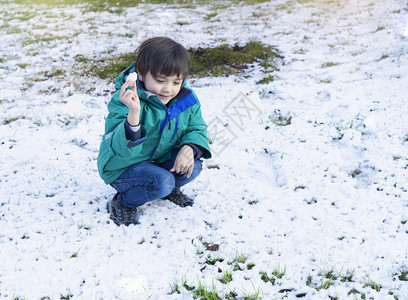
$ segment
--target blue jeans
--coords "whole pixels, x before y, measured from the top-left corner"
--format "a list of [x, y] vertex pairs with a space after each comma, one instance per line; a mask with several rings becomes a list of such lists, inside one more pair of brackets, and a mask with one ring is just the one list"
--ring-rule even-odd
[[148, 161], [141, 162], [129, 167], [118, 179], [111, 183], [111, 186], [116, 189], [118, 193], [118, 197], [122, 204], [128, 207], [136, 207], [142, 205], [147, 202], [155, 200], [166, 196], [172, 192], [180, 189], [180, 187], [192, 181], [198, 176], [202, 169], [202, 161], [198, 159], [194, 159], [194, 168], [190, 177], [187, 179], [187, 173], [181, 174], [168, 171], [173, 167], [175, 159], [179, 150], [176, 149], [171, 152], [171, 158], [163, 163], [159, 164]]

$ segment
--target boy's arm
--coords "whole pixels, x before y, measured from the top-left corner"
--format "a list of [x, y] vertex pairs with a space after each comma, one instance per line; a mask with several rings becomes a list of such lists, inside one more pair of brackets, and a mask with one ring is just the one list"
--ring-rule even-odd
[[109, 147], [112, 151], [112, 154], [125, 159], [127, 157], [137, 155], [137, 151], [141, 149], [141, 145], [146, 139], [146, 132], [140, 125], [140, 129], [136, 132], [133, 132], [131, 127], [127, 120], [128, 113], [129, 111], [125, 104], [119, 99], [119, 91], [113, 95], [111, 100], [108, 104], [108, 109], [109, 113], [105, 125], [105, 139], [110, 139]]
[[140, 123], [138, 126], [133, 126], [129, 124], [128, 120], [126, 120], [125, 123], [125, 134], [127, 139], [132, 141], [136, 141], [140, 139], [142, 134], [141, 131], [141, 127]]

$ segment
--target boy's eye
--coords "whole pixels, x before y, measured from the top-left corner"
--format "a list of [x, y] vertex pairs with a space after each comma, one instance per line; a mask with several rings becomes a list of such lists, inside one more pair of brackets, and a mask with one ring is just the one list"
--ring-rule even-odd
[[179, 85], [181, 83], [179, 82], [174, 82], [175, 85]]

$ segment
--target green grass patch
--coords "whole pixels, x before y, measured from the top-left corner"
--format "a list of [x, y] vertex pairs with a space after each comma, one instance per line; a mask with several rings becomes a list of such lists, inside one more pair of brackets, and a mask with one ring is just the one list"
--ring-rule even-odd
[[311, 287], [312, 287], [313, 283], [313, 277], [310, 275], [309, 275], [306, 280], [306, 286]]
[[273, 276], [269, 277], [266, 272], [260, 272], [261, 278], [261, 280], [265, 282], [265, 283], [269, 282], [273, 283], [271, 284], [274, 285], [276, 280]]
[[0, 63], [4, 63], [8, 61], [9, 61], [10, 57], [0, 57]]
[[12, 27], [8, 29], [7, 29], [6, 33], [9, 34], [20, 34], [22, 33], [22, 29], [18, 27], [14, 26], [15, 27]]
[[235, 261], [238, 263], [243, 263], [241, 264], [245, 263], [248, 257], [246, 254], [238, 254], [238, 252], [235, 258]]
[[[349, 282], [354, 282], [354, 271], [349, 270], [343, 275], [341, 270], [339, 273], [332, 269], [325, 271], [323, 270], [318, 273], [315, 279], [310, 275], [306, 278], [306, 286], [315, 289], [316, 291], [325, 290], [329, 289], [332, 286], [339, 285], [337, 284]], [[358, 291], [352, 291], [348, 294], [354, 294]]]
[[45, 76], [48, 77], [57, 77], [64, 76], [66, 75], [66, 71], [62, 69], [53, 69], [53, 70], [45, 72]]
[[176, 21], [176, 24], [182, 26], [192, 24], [190, 22], [184, 21]]
[[113, 82], [119, 74], [131, 64], [135, 59], [135, 53], [124, 53], [117, 56], [112, 56], [101, 58], [88, 58], [78, 54], [75, 58], [76, 62], [73, 67], [75, 74], [81, 76], [89, 76], [89, 75], [98, 77], [102, 79], [109, 79]]
[[69, 300], [73, 298], [73, 294], [69, 291], [67, 295], [62, 295], [61, 293], [60, 299], [63, 300]]
[[[11, 20], [26, 21], [30, 20], [36, 16], [37, 14], [38, 13], [34, 10], [25, 10], [21, 11], [14, 11], [13, 13], [5, 12], [7, 13], [3, 14], [4, 20]], [[25, 4], [25, 1], [20, 1], [20, 4]], [[9, 1], [12, 2], [14, 1]]]
[[232, 273], [233, 272], [225, 271], [223, 275], [219, 280], [221, 283], [226, 284], [232, 281], [233, 280]]
[[[227, 294], [224, 290], [217, 290], [214, 280], [212, 283], [212, 287], [208, 287], [206, 284], [199, 281], [197, 287], [189, 284], [183, 279], [180, 286], [177, 282], [170, 285], [170, 290], [169, 295], [177, 294], [181, 294], [183, 287], [187, 291], [191, 293], [193, 299], [210, 300], [223, 300], [225, 299], [230, 300], [234, 299], [251, 300], [255, 300], [259, 299], [259, 293], [260, 293], [259, 289], [253, 294], [246, 295], [246, 293], [244, 298], [238, 296], [235, 290], [229, 290]], [[231, 279], [232, 281], [232, 274], [223, 277], [227, 277], [227, 281]]]
[[219, 14], [216, 12], [211, 13], [207, 14], [204, 18], [205, 21], [209, 21], [213, 18], [217, 16]]
[[49, 35], [33, 35], [35, 36], [31, 36], [23, 40], [22, 44], [24, 45], [22, 46], [26, 46], [34, 44], [43, 43], [47, 43], [55, 41], [67, 40], [71, 39], [67, 36], [63, 36]]
[[354, 282], [354, 278], [353, 280], [354, 274], [354, 270], [349, 270], [345, 273], [347, 274], [341, 275], [341, 274], [339, 275], [341, 279], [339, 280], [342, 282]]
[[[19, 4], [32, 4], [53, 6], [68, 5], [87, 5], [91, 7], [98, 8], [102, 10], [111, 7], [132, 7], [137, 6], [141, 4], [158, 4], [162, 3], [184, 5], [188, 4], [189, 5], [207, 3], [214, 3], [209, 0], [9, 0], [4, 2]], [[270, 0], [233, 0], [228, 2], [234, 3], [245, 4], [249, 5], [266, 2]]]
[[408, 268], [403, 267], [401, 270], [400, 274], [398, 275], [398, 279], [401, 281], [408, 281]]
[[363, 288], [368, 287], [369, 287], [377, 292], [381, 292], [380, 291], [382, 287], [380, 284], [378, 284], [372, 280], [369, 281], [363, 285]]
[[[205, 1], [195, 1], [191, 0], [187, 1], [173, 0], [9, 0], [8, 2], [27, 6], [30, 5], [43, 5], [51, 7], [63, 7], [76, 5], [83, 7], [84, 12], [107, 12], [121, 14], [128, 7], [136, 7], [142, 4], [157, 4], [162, 3], [182, 5], [184, 7], [186, 6], [197, 5], [197, 2], [207, 2]], [[23, 17], [28, 20], [30, 18], [27, 16]]]
[[328, 84], [332, 82], [332, 79], [320, 79], [320, 83], [323, 83]]
[[80, 249], [79, 249], [71, 255], [70, 258], [74, 258], [78, 257], [78, 254]]
[[48, 95], [58, 93], [62, 91], [58, 88], [50, 88], [48, 89], [42, 89], [38, 91], [38, 94], [43, 94]]
[[292, 121], [292, 117], [288, 115], [289, 116], [285, 116], [282, 115], [278, 116], [271, 116], [270, 115], [269, 120], [277, 126], [286, 126], [290, 125]]
[[329, 289], [333, 284], [333, 280], [331, 279], [326, 279], [328, 280], [323, 280], [319, 286], [317, 287], [316, 288], [317, 291], [324, 289], [325, 290]]
[[269, 75], [260, 80], [255, 83], [259, 84], [266, 84], [274, 81], [275, 80], [275, 76], [273, 75]]
[[226, 264], [234, 266], [233, 267], [233, 271], [241, 271], [243, 270], [239, 264], [244, 265], [248, 257], [248, 255], [241, 253], [243, 254], [239, 254], [237, 253], [234, 259]]
[[249, 67], [249, 65], [257, 62], [261, 64], [267, 72], [278, 70], [277, 61], [283, 59], [276, 48], [254, 41], [252, 41], [242, 46], [238, 45], [231, 46], [224, 44], [217, 47], [197, 48], [190, 48], [189, 51], [192, 61], [191, 75], [195, 77], [213, 76], [217, 77], [221, 76], [236, 75], [240, 74]]
[[[212, 48], [192, 48], [188, 49], [192, 62], [192, 67], [189, 74], [191, 77], [218, 76], [238, 75], [243, 73], [248, 69], [250, 64], [258, 63], [262, 66], [265, 73], [271, 73], [278, 70], [277, 64], [283, 59], [276, 48], [257, 42], [250, 42], [242, 46], [237, 45], [233, 46], [223, 45]], [[135, 53], [133, 52], [99, 58], [89, 58], [82, 55], [75, 56], [76, 63], [74, 67], [76, 75], [83, 76], [89, 75], [98, 77], [102, 79], [109, 79], [113, 82], [117, 76], [135, 60]], [[270, 74], [258, 83], [267, 83], [274, 80], [274, 76]]]
[[[97, 7], [118, 6], [127, 6], [125, 7], [134, 6], [146, 1], [138, 0], [82, 0], [9, 0], [8, 2], [17, 4], [40, 5], [54, 6], [67, 5], [71, 6], [72, 5], [81, 5], [83, 4]], [[147, 1], [145, 2], [153, 3], [166, 2], [164, 1]]]
[[88, 63], [90, 60], [83, 55], [81, 54], [77, 54], [74, 58], [75, 61], [81, 63]]
[[273, 286], [274, 284], [275, 286], [276, 279], [282, 279], [286, 272], [286, 266], [282, 271], [279, 265], [275, 270], [274, 269], [271, 276], [268, 276], [267, 272], [262, 272], [258, 273], [261, 275], [261, 280], [265, 282], [271, 282]]
[[357, 169], [350, 173], [350, 177], [351, 175], [354, 179], [355, 178], [362, 173], [362, 170], [358, 169]]
[[180, 288], [178, 285], [178, 283], [173, 283], [175, 284], [170, 284], [171, 291], [167, 294], [170, 295], [175, 294], [179, 294], [181, 293]]
[[23, 117], [17, 117], [6, 119], [3, 121], [3, 125], [7, 125], [14, 122], [19, 120], [21, 119], [25, 119], [25, 116], [21, 116]]
[[126, 33], [124, 34], [119, 34], [119, 36], [129, 38], [131, 38], [135, 35], [132, 33]]
[[324, 289], [326, 290], [334, 284], [334, 281], [336, 281], [338, 277], [337, 276], [334, 272], [333, 268], [332, 270], [328, 271], [324, 273], [319, 273], [318, 275], [323, 277], [319, 286], [316, 287], [317, 292], [318, 291], [322, 289]]
[[381, 31], [385, 29], [385, 26], [379, 26], [376, 31], [377, 32]]
[[30, 64], [26, 63], [20, 63], [16, 65], [21, 69], [24, 69]]
[[273, 275], [277, 278], [280, 279], [282, 279], [286, 272], [286, 268], [285, 266], [283, 270], [282, 271], [279, 265], [278, 268], [273, 271], [272, 274]]
[[[56, 68], [48, 71], [42, 71], [29, 78], [25, 84], [26, 84], [25, 90], [29, 87], [33, 86], [35, 82], [40, 82], [45, 81], [51, 78], [54, 79], [63, 79], [66, 75], [66, 70]], [[55, 87], [53, 90], [55, 90], [53, 92], [58, 92]], [[49, 89], [45, 90], [48, 91], [48, 90]]]
[[332, 62], [326, 62], [328, 63], [323, 63], [321, 66], [321, 68], [325, 68], [332, 67], [340, 65], [340, 63]]
[[28, 49], [26, 53], [27, 56], [32, 56], [34, 57], [40, 54], [40, 50], [37, 48], [33, 49], [32, 47], [32, 49]]
[[219, 296], [214, 284], [212, 291], [211, 289], [211, 292], [205, 285], [200, 282], [199, 281], [197, 289], [195, 289], [193, 293], [195, 298], [197, 299], [197, 298], [205, 300], [221, 300], [223, 299]]
[[208, 255], [206, 259], [205, 263], [209, 265], [214, 265], [218, 262], [222, 263], [225, 260], [222, 258], [216, 257], [214, 258], [210, 256], [212, 255]]
[[353, 288], [348, 292], [348, 295], [354, 294], [352, 295], [360, 294], [360, 293], [357, 289]]

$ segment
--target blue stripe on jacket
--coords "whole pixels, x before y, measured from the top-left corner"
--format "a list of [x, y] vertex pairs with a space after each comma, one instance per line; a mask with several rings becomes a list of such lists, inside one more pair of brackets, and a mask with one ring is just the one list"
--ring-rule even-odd
[[[185, 111], [193, 106], [198, 103], [197, 99], [191, 91], [183, 87], [181, 92], [180, 90], [179, 96], [182, 92], [183, 97], [179, 99], [175, 102], [168, 108], [166, 108], [166, 112], [170, 112], [170, 121], [178, 117], [178, 115]], [[161, 126], [161, 130], [169, 123], [169, 119], [166, 115], [166, 117], [162, 122]]]

